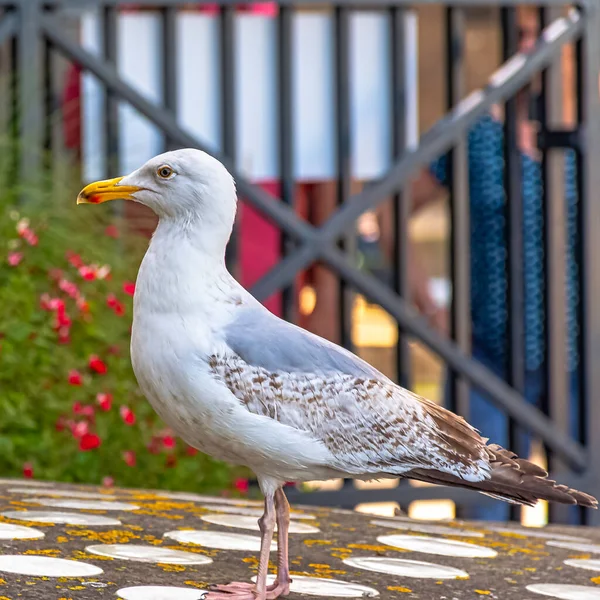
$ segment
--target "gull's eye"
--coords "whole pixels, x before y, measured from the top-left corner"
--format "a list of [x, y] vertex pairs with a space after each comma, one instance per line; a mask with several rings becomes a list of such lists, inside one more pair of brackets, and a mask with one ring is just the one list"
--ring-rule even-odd
[[157, 170], [157, 175], [162, 179], [168, 179], [172, 177], [175, 173], [173, 169], [170, 166], [166, 165], [161, 165]]

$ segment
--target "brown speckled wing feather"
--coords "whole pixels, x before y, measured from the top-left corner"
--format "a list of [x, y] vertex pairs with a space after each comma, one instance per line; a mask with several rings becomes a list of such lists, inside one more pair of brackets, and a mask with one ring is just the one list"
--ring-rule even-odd
[[488, 476], [489, 468], [484, 439], [462, 419], [384, 379], [378, 380], [341, 373], [272, 372], [262, 367], [250, 365], [235, 354], [224, 357], [211, 356], [210, 365], [213, 372], [246, 407], [252, 413], [265, 416], [310, 434], [328, 448], [334, 458], [334, 464], [329, 466], [356, 476], [391, 474], [400, 475], [412, 469], [434, 469], [453, 474], [457, 477], [477, 481]]

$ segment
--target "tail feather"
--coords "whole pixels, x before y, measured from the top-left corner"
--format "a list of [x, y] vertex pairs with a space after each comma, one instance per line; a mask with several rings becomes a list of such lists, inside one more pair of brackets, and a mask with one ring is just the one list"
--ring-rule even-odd
[[598, 501], [590, 495], [557, 483], [547, 478], [548, 474], [545, 470], [527, 460], [521, 459], [511, 452], [496, 445], [487, 446], [491, 469], [489, 478], [476, 482], [463, 480], [456, 476], [451, 474], [431, 469], [414, 469], [403, 476], [430, 483], [471, 489], [492, 497], [511, 503], [532, 506], [540, 499], [563, 504], [578, 505], [591, 508], [598, 508]]
[[435, 425], [437, 437], [450, 452], [446, 454], [452, 457], [458, 467], [478, 461], [485, 465], [479, 481], [464, 477], [460, 469], [440, 469], [432, 460], [429, 465], [413, 469], [401, 476], [430, 483], [468, 488], [507, 502], [532, 506], [539, 500], [596, 508], [599, 504], [594, 497], [548, 479], [548, 473], [540, 467], [495, 444], [487, 444], [488, 440], [461, 417], [428, 400], [419, 397], [420, 403]]

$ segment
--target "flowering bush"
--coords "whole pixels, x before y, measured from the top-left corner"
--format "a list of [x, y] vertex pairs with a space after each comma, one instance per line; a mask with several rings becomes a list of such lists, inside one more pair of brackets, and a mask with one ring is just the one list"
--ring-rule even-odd
[[246, 489], [239, 479], [244, 474], [190, 449], [162, 424], [139, 391], [130, 364], [129, 343], [135, 275], [146, 242], [120, 234], [119, 222], [102, 221], [111, 212], [76, 209], [73, 193], [64, 194], [70, 202], [62, 210], [54, 198], [19, 205], [0, 195], [0, 442], [0, 474], [100, 484], [214, 491], [225, 489], [237, 493]]

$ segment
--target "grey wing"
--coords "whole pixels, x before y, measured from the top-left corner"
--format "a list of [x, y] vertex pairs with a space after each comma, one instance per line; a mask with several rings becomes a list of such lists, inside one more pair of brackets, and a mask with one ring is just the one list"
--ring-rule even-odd
[[488, 476], [489, 466], [484, 439], [462, 419], [394, 384], [371, 366], [336, 346], [292, 326], [279, 326], [283, 323], [270, 315], [276, 324], [275, 328], [269, 319], [251, 322], [242, 320], [243, 328], [231, 327], [227, 333], [227, 342], [232, 352], [226, 356], [212, 356], [209, 362], [213, 371], [250, 412], [268, 417], [310, 434], [328, 448], [335, 461], [332, 467], [355, 476], [401, 474], [415, 468], [438, 469], [468, 480], [478, 481]]
[[335, 374], [339, 373], [389, 382], [389, 379], [372, 366], [348, 351], [326, 340], [278, 318], [260, 306], [241, 309], [237, 317], [225, 330], [225, 340], [228, 346], [249, 365], [263, 368], [270, 372], [281, 371], [292, 373]]

